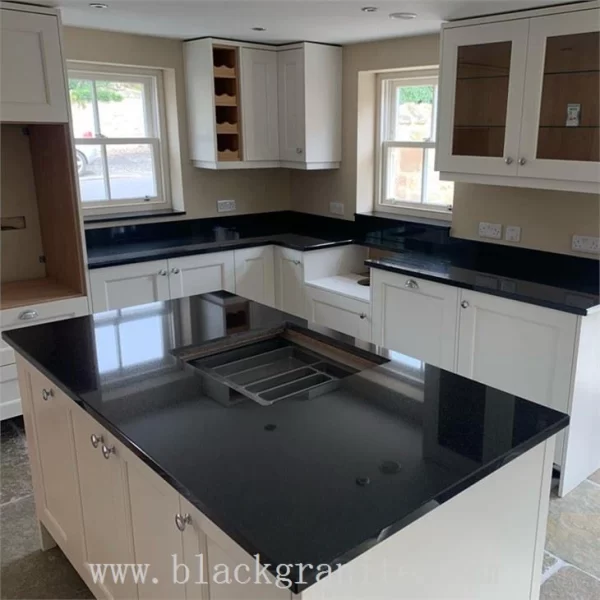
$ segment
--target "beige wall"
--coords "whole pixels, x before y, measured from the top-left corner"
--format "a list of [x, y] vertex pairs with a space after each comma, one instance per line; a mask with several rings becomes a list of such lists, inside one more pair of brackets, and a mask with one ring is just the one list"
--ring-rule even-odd
[[[329, 201], [342, 202], [345, 207], [345, 218], [352, 219], [354, 212], [373, 211], [373, 170], [375, 130], [375, 71], [402, 69], [437, 65], [439, 61], [439, 35], [430, 35], [345, 46], [344, 51], [342, 120], [343, 118], [342, 163], [340, 170], [319, 172], [293, 172], [292, 177], [292, 207], [297, 210], [329, 216]], [[478, 222], [484, 221], [521, 226], [522, 240], [519, 246], [566, 254], [594, 257], [593, 255], [571, 252], [571, 236], [575, 234], [599, 236], [600, 232], [600, 201], [597, 195], [466, 184], [456, 184], [452, 223], [452, 236], [477, 240]]]
[[221, 172], [197, 169], [189, 162], [185, 90], [183, 63], [183, 44], [179, 40], [68, 27], [64, 27], [65, 54], [68, 60], [109, 63], [133, 66], [142, 66], [164, 69], [167, 98], [167, 119], [169, 131], [169, 146], [175, 203], [183, 201], [187, 214], [185, 218], [198, 218], [216, 216], [216, 201], [223, 199], [236, 199], [238, 212], [228, 214], [240, 214], [289, 209], [291, 205], [290, 194], [290, 175], [286, 169], [246, 170]]

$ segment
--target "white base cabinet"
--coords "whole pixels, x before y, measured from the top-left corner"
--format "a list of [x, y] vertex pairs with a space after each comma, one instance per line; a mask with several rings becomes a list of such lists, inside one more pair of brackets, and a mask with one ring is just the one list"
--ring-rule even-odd
[[273, 246], [264, 246], [260, 247], [234, 250], [235, 272], [235, 293], [245, 298], [273, 307], [275, 306], [275, 252]]
[[275, 296], [276, 307], [280, 310], [302, 318], [306, 318], [306, 299], [304, 281], [304, 257], [302, 252], [286, 248], [276, 247], [275, 264], [275, 279], [276, 283]]

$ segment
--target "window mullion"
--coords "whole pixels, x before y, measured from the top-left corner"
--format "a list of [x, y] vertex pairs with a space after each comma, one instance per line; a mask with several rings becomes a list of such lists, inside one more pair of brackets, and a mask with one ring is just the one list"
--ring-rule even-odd
[[92, 83], [92, 102], [93, 116], [95, 132], [95, 137], [100, 137], [101, 135], [100, 125], [99, 110], [97, 98], [96, 83], [95, 79]]
[[429, 159], [429, 151], [424, 148], [423, 151], [423, 166], [421, 176], [421, 204], [427, 204], [428, 192], [428, 183], [427, 178]]
[[101, 143], [100, 146], [103, 165], [103, 177], [105, 189], [108, 201], [112, 200], [110, 185], [110, 180], [109, 175], [107, 153], [106, 144]]

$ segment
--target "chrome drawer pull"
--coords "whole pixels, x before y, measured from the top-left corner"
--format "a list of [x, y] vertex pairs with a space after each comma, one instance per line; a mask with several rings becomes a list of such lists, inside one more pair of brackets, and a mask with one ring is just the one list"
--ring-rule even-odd
[[463, 300], [461, 303], [461, 307], [464, 309], [468, 308], [469, 306], [469, 302], [467, 300]]
[[414, 279], [410, 279], [405, 282], [405, 287], [411, 289], [419, 289], [419, 285], [418, 285], [417, 281], [413, 280]]
[[102, 435], [98, 436], [96, 434], [92, 434], [90, 438], [92, 446], [95, 448], [98, 448], [99, 444], [104, 442], [104, 440]]
[[33, 310], [27, 310], [19, 314], [18, 319], [23, 320], [31, 320], [36, 319], [39, 315], [37, 311]]
[[115, 454], [116, 452], [115, 446], [107, 447], [107, 446], [103, 444], [102, 447], [102, 453], [104, 457], [104, 458], [108, 460], [110, 458], [111, 454]]
[[191, 524], [192, 520], [190, 514], [187, 513], [183, 515], [179, 514], [175, 514], [175, 522], [176, 526], [179, 530], [183, 532], [185, 529], [187, 524]]
[[360, 313], [359, 317], [361, 318], [359, 319], [363, 319], [363, 320], [367, 318], [367, 314], [365, 313]]
[[54, 392], [52, 388], [51, 388], [48, 390], [44, 388], [42, 391], [42, 399], [45, 401], [47, 401], [54, 396]]

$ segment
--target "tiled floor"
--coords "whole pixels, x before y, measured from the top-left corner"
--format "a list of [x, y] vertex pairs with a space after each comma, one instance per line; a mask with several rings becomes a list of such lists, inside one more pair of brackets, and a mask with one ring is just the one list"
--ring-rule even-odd
[[[0, 484], [0, 597], [8, 599], [78, 599], [93, 598], [90, 592], [58, 548], [45, 552], [40, 551], [24, 432], [21, 418], [1, 423], [0, 446], [1, 457]], [[541, 592], [541, 600], [600, 600], [600, 470], [564, 498], [560, 499], [553, 495], [551, 502]]]

